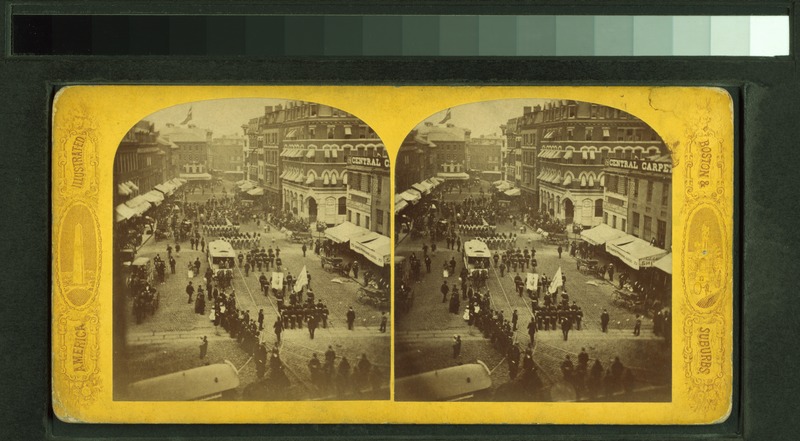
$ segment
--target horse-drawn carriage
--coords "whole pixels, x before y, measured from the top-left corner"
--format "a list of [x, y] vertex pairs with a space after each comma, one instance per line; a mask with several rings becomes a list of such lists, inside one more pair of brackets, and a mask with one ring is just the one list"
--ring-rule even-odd
[[612, 302], [616, 305], [620, 306], [639, 314], [643, 313], [644, 303], [638, 293], [624, 289], [622, 290], [616, 289], [612, 295]]
[[389, 299], [389, 294], [388, 290], [383, 289], [368, 285], [367, 286], [363, 286], [358, 289], [358, 297], [357, 299], [359, 303], [368, 305], [384, 311], [388, 311], [390, 306]]
[[346, 276], [349, 271], [349, 266], [345, 264], [342, 258], [338, 257], [333, 257], [321, 256], [321, 264], [322, 268], [329, 272], [344, 275]]
[[577, 269], [583, 274], [589, 274], [602, 279], [605, 277], [605, 273], [606, 271], [605, 266], [601, 265], [598, 260], [592, 259], [577, 259]]

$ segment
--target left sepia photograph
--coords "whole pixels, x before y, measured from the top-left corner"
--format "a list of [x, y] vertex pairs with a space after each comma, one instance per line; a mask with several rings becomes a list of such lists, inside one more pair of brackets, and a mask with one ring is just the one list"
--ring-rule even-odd
[[[119, 401], [184, 401], [216, 399], [234, 401], [389, 400], [390, 359], [391, 201], [390, 164], [384, 145], [372, 128], [354, 115], [321, 103], [280, 99], [238, 98], [190, 102], [166, 108], [147, 116], [130, 128], [117, 147], [113, 172], [113, 286], [113, 399]], [[73, 267], [81, 268], [82, 234], [75, 230]]]

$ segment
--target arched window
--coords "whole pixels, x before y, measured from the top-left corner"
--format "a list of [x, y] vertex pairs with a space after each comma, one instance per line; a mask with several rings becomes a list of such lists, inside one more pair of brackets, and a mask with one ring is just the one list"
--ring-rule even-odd
[[602, 217], [603, 215], [603, 202], [602, 198], [594, 200], [595, 210], [594, 216], [597, 217]]
[[345, 215], [347, 210], [346, 199], [346, 197], [341, 197], [339, 198], [338, 199], [338, 215]]

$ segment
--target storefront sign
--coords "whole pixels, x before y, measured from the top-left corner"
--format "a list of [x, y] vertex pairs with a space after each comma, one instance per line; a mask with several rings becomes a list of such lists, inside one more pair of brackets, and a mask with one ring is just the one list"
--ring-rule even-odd
[[348, 163], [351, 165], [362, 166], [374, 168], [378, 168], [382, 169], [389, 170], [390, 166], [390, 162], [389, 158], [377, 157], [353, 156], [348, 157]]
[[671, 163], [667, 162], [660, 162], [645, 160], [614, 159], [610, 158], [605, 160], [605, 166], [608, 167], [625, 169], [639, 171], [667, 174], [671, 174]]

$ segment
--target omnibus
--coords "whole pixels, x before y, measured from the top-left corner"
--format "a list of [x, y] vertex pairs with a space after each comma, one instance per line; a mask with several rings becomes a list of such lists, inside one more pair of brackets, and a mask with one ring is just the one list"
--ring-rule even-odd
[[464, 242], [463, 246], [464, 264], [468, 270], [470, 275], [477, 271], [483, 273], [488, 277], [488, 270], [491, 264], [491, 253], [487, 245], [482, 241], [474, 239]]
[[492, 384], [489, 368], [478, 359], [476, 363], [466, 364], [395, 379], [395, 398], [400, 401], [481, 401], [488, 400]]
[[232, 363], [227, 360], [223, 363], [212, 364], [172, 373], [143, 380], [129, 384], [127, 390], [129, 400], [138, 401], [194, 401], [227, 400], [236, 399], [236, 390], [240, 383], [238, 372]]
[[208, 255], [209, 265], [215, 274], [222, 269], [231, 269], [235, 268], [236, 254], [229, 242], [222, 240], [216, 240], [208, 243]]

